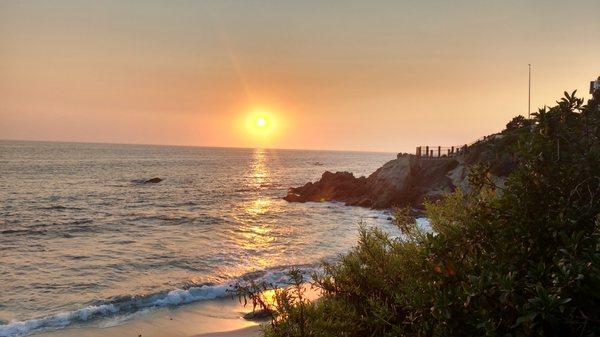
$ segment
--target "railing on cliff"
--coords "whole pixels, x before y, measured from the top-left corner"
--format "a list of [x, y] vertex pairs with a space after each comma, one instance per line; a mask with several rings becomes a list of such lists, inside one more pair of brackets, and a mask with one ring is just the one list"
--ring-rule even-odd
[[467, 148], [467, 144], [462, 146], [452, 146], [448, 147], [436, 146], [420, 146], [416, 147], [416, 153], [417, 158], [444, 158], [457, 156], [463, 154]]
[[478, 143], [484, 142], [494, 138], [498, 134], [493, 134], [486, 136], [482, 137], [468, 144], [463, 145], [459, 146], [420, 146], [416, 147], [415, 155], [419, 158], [443, 158], [454, 157], [466, 153], [470, 147]]

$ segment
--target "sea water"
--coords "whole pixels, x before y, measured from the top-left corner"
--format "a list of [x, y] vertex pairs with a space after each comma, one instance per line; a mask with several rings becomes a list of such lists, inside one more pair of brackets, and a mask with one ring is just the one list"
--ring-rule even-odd
[[[282, 199], [288, 188], [317, 180], [324, 171], [349, 171], [358, 176], [368, 174], [395, 156], [386, 153], [251, 149], [39, 142], [0, 141], [0, 336], [19, 336], [49, 329], [60, 329], [72, 324], [130, 314], [151, 308], [183, 305], [193, 302], [226, 296], [231, 285], [243, 278], [264, 280], [272, 283], [285, 282], [287, 269], [297, 265], [308, 275], [324, 259], [333, 259], [356, 244], [359, 223], [394, 232], [388, 212], [345, 206], [339, 203], [288, 203]], [[164, 180], [153, 185], [143, 181], [156, 177]]]

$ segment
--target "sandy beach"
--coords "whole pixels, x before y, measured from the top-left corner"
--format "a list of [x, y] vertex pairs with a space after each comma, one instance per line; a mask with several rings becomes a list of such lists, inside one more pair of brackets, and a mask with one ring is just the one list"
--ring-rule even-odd
[[251, 309], [242, 305], [236, 300], [229, 298], [198, 302], [184, 306], [172, 308], [164, 308], [141, 313], [127, 317], [115, 318], [103, 320], [94, 323], [75, 325], [70, 328], [42, 333], [36, 336], [45, 337], [99, 337], [103, 336], [160, 337], [190, 337], [194, 336], [213, 337], [248, 337], [260, 336], [260, 323], [243, 319], [242, 315]]
[[[256, 337], [261, 336], [261, 324], [268, 324], [268, 321], [251, 321], [244, 319], [243, 315], [251, 311], [251, 304], [245, 307], [235, 299], [229, 297], [211, 300], [202, 301], [188, 305], [144, 311], [125, 317], [110, 318], [84, 324], [76, 325], [69, 328], [47, 332], [36, 335], [42, 337], [102, 337], [106, 336], [145, 337]], [[309, 285], [304, 284], [306, 299], [314, 300], [320, 297], [320, 292]]]

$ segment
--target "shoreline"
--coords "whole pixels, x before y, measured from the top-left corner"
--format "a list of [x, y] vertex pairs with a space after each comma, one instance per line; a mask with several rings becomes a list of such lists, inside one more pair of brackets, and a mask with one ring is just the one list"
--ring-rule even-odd
[[[251, 311], [251, 304], [244, 306], [235, 298], [228, 297], [202, 301], [175, 307], [167, 307], [144, 311], [125, 317], [114, 317], [77, 325], [61, 329], [32, 334], [37, 337], [102, 337], [107, 336], [156, 337], [260, 337], [263, 324], [268, 324], [268, 320], [247, 320], [242, 317]], [[306, 299], [315, 300], [321, 296], [318, 290], [305, 282], [304, 286]]]
[[218, 298], [220, 299], [207, 300], [176, 307], [160, 308], [138, 313], [125, 317], [114, 317], [71, 326], [66, 328], [36, 333], [31, 336], [40, 337], [101, 337], [105, 336], [158, 337], [256, 337], [260, 336], [261, 322], [245, 320], [242, 316], [249, 311], [252, 307], [245, 307], [235, 299], [229, 298]]

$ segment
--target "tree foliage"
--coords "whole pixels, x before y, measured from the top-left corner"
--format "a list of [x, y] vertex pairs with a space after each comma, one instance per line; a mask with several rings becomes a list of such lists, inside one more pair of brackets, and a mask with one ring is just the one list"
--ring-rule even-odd
[[510, 122], [506, 124], [506, 130], [513, 130], [532, 125], [532, 120], [527, 119], [523, 116], [521, 115], [517, 115], [519, 116], [514, 117]]

